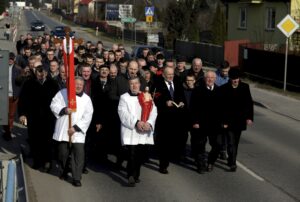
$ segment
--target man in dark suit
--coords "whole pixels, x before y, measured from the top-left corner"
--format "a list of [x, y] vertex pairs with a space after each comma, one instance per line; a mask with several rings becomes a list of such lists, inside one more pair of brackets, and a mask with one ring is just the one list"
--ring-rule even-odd
[[36, 67], [35, 75], [31, 78], [26, 81], [25, 82], [20, 93], [18, 105], [19, 119], [22, 124], [27, 125], [28, 133], [28, 139], [34, 163], [33, 168], [36, 169], [42, 168], [46, 171], [49, 171], [50, 167], [50, 162], [52, 159], [52, 138], [54, 130], [55, 122], [55, 118], [51, 111], [50, 106], [51, 101], [55, 94], [58, 92], [59, 88], [57, 84], [54, 80], [47, 78], [47, 70], [41, 65]]
[[222, 100], [224, 100], [224, 107], [222, 120], [223, 124], [223, 127], [228, 130], [228, 152], [228, 165], [231, 171], [235, 172], [237, 168], [236, 164], [236, 160], [238, 147], [239, 142], [242, 131], [246, 130], [247, 125], [251, 125], [253, 122], [253, 102], [250, 91], [249, 85], [245, 83], [240, 80], [240, 73], [238, 69], [234, 68], [229, 70], [229, 75], [230, 81], [226, 84], [221, 87], [222, 93]]
[[[197, 171], [202, 174], [206, 169], [206, 153], [205, 146], [208, 138], [210, 144], [212, 148], [209, 154], [209, 158], [217, 159], [219, 148], [219, 144], [217, 144], [217, 138], [220, 133], [221, 125], [220, 108], [219, 100], [220, 102], [220, 92], [218, 87], [215, 83], [216, 79], [216, 75], [214, 71], [209, 71], [205, 73], [204, 81], [206, 81], [201, 85], [193, 92], [191, 100], [191, 108], [193, 127], [191, 131], [191, 142], [192, 150], [195, 160], [197, 167]], [[212, 169], [212, 163], [211, 166], [209, 169]]]
[[174, 68], [166, 67], [163, 72], [163, 76], [157, 80], [156, 87], [155, 102], [158, 109], [158, 115], [156, 125], [156, 131], [159, 154], [160, 165], [159, 166], [159, 171], [164, 174], [168, 173], [167, 167], [169, 166], [169, 162], [171, 157], [178, 158], [181, 152], [180, 150], [181, 146], [180, 141], [184, 132], [185, 127], [183, 127], [184, 103], [184, 98], [183, 89], [182, 85], [178, 79], [174, 79]]

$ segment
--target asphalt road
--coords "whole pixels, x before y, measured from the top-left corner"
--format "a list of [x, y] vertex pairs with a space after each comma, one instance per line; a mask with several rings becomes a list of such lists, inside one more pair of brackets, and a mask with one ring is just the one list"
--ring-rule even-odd
[[299, 201], [300, 197], [299, 189], [300, 185], [299, 172], [300, 165], [299, 158], [299, 147], [296, 146], [299, 141], [299, 122], [276, 114], [266, 109], [255, 107], [255, 124], [248, 131], [243, 134], [239, 150], [239, 161], [237, 173], [229, 173], [224, 161], [219, 160], [213, 172], [202, 175], [195, 172], [195, 166], [191, 164], [182, 165], [172, 164], [169, 169], [170, 174], [166, 175], [160, 174], [157, 170], [157, 161], [153, 160], [142, 168], [141, 183], [134, 188], [126, 187], [126, 173], [123, 171], [119, 172], [110, 167], [95, 163], [89, 165], [90, 174], [83, 175], [83, 187], [79, 188], [75, 188], [67, 182], [59, 180], [57, 176], [47, 174], [28, 168], [28, 173], [38, 201], [238, 201]]
[[[46, 26], [46, 28], [45, 32], [50, 33], [52, 29], [56, 26], [65, 25], [64, 23], [59, 22], [59, 20], [52, 18], [49, 17], [49, 13], [44, 12], [34, 11], [33, 11], [28, 10], [24, 12], [25, 22], [26, 27], [25, 30], [30, 30], [30, 22], [37, 20], [40, 20], [44, 22]], [[79, 25], [71, 27], [74, 32], [75, 30], [75, 38], [80, 38], [84, 40], [85, 41], [91, 41], [95, 43], [100, 40], [104, 40], [103, 39], [94, 35], [90, 33], [86, 32], [87, 29]], [[109, 41], [103, 41], [105, 47], [109, 49], [112, 47], [113, 42]], [[131, 47], [135, 44], [125, 44], [125, 48], [127, 52], [131, 53]], [[37, 32], [32, 32], [34, 36], [40, 35], [44, 33], [43, 31], [35, 31]]]
[[[34, 170], [26, 165], [27, 175], [27, 179], [29, 183], [31, 201], [51, 202], [86, 201], [174, 201], [251, 201], [300, 201], [300, 177], [299, 173], [300, 165], [300, 149], [299, 145], [300, 139], [300, 126], [299, 121], [280, 115], [269, 110], [259, 107], [255, 107], [255, 120], [254, 125], [244, 132], [240, 143], [238, 159], [239, 163], [237, 173], [228, 172], [225, 162], [219, 160], [213, 172], [202, 175], [195, 172], [195, 166], [191, 164], [181, 165], [171, 164], [168, 175], [163, 175], [157, 172], [157, 161], [153, 160], [142, 168], [141, 183], [134, 188], [126, 187], [126, 173], [123, 171], [119, 172], [109, 167], [94, 162], [89, 165], [89, 174], [83, 176], [81, 188], [75, 188], [70, 183], [59, 180], [55, 173], [49, 174]], [[38, 15], [51, 28], [57, 25], [55, 21], [53, 21], [38, 13], [33, 14], [29, 11], [25, 13], [26, 18], [21, 18], [24, 22], [20, 28], [20, 33], [27, 33], [29, 28], [25, 21], [29, 21]], [[80, 32], [80, 37], [85, 37], [90, 38], [89, 34], [84, 35], [84, 32]]]

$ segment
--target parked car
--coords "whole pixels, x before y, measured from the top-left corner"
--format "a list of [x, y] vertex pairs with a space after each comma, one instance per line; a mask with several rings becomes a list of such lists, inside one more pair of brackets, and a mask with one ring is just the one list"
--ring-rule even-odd
[[[65, 26], [57, 26], [51, 31], [51, 35], [52, 35], [58, 38], [62, 38], [65, 37]], [[70, 34], [71, 37], [73, 37], [75, 33], [73, 30]]]
[[144, 45], [140, 45], [136, 46], [133, 46], [132, 49], [131, 57], [134, 58], [140, 58], [142, 56], [142, 52], [144, 48], [149, 48], [149, 50], [155, 54], [158, 52], [162, 52], [166, 59], [167, 58], [172, 58], [173, 54], [172, 55], [172, 51], [169, 51], [163, 48], [158, 46]]
[[31, 22], [31, 31], [45, 31], [45, 26], [43, 22], [38, 20], [37, 21]]

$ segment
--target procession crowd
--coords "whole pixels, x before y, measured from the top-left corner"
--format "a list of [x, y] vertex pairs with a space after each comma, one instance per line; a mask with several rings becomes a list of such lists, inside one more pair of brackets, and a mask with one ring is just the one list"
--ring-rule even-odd
[[[33, 38], [30, 34], [20, 36], [16, 44], [17, 54], [10, 52], [9, 57], [9, 125], [3, 127], [5, 131], [3, 137], [7, 140], [11, 140], [14, 118], [17, 114], [19, 122], [27, 126], [28, 138], [34, 169], [42, 169], [48, 172], [54, 167], [53, 160], [57, 160], [60, 170], [60, 179], [67, 179], [71, 171], [73, 186], [81, 186], [81, 173], [88, 173], [87, 166], [90, 160], [96, 160], [100, 163], [106, 162], [109, 154], [116, 155], [115, 168], [122, 168], [123, 161], [127, 161], [128, 186], [135, 186], [140, 180], [140, 169], [142, 164], [148, 161], [154, 150], [159, 160], [159, 173], [168, 174], [169, 161], [183, 163], [188, 155], [187, 144], [188, 137], [190, 134], [191, 156], [194, 160], [197, 171], [201, 174], [212, 171], [217, 158], [227, 160], [230, 171], [234, 172], [237, 168], [236, 161], [239, 141], [242, 131], [253, 122], [253, 105], [249, 85], [241, 81], [239, 68], [230, 68], [229, 62], [225, 61], [220, 65], [217, 71], [203, 71], [201, 58], [194, 58], [190, 68], [186, 68], [186, 58], [181, 56], [174, 58], [166, 58], [162, 52], [153, 52], [148, 48], [143, 48], [142, 52], [135, 58], [131, 58], [122, 44], [115, 44], [109, 49], [105, 49], [101, 41], [94, 43], [90, 41], [82, 42], [74, 40], [74, 47], [75, 53], [74, 60], [75, 70], [76, 112], [68, 107], [68, 103], [74, 100], [68, 100], [67, 77], [68, 73], [65, 69], [64, 52], [62, 48], [62, 42], [47, 34]], [[207, 156], [206, 147], [208, 141], [211, 148]]]

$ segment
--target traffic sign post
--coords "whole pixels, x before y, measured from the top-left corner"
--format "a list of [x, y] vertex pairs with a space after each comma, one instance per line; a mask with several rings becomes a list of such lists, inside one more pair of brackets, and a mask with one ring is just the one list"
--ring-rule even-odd
[[149, 7], [145, 7], [145, 10], [146, 22], [150, 24], [149, 25], [148, 36], [151, 32], [151, 23], [153, 22], [154, 10], [155, 7], [153, 6]]
[[122, 18], [121, 21], [123, 23], [135, 23], [136, 22], [136, 18], [130, 17], [126, 17], [128, 18]]
[[150, 7], [145, 7], [145, 16], [154, 16], [154, 6]]
[[146, 16], [146, 22], [148, 23], [152, 23], [153, 21], [153, 16]]
[[288, 57], [288, 53], [289, 37], [299, 28], [299, 24], [289, 15], [288, 15], [280, 21], [277, 26], [280, 31], [286, 36], [286, 44], [285, 59], [284, 76], [284, 91], [286, 91], [287, 75], [287, 67]]

